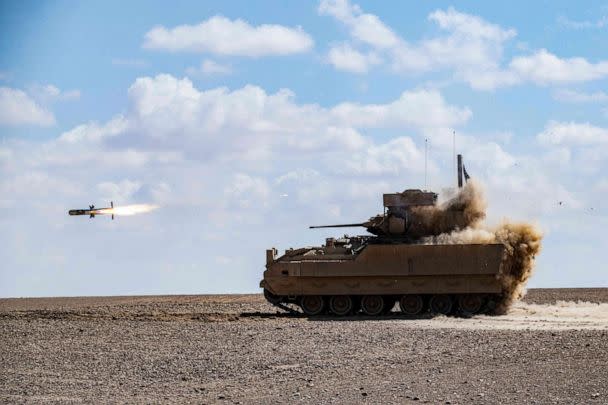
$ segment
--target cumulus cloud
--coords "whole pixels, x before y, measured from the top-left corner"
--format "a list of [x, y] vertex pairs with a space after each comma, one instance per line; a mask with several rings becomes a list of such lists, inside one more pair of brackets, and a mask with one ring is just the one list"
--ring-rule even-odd
[[399, 44], [400, 38], [376, 16], [372, 14], [363, 13], [361, 9], [358, 5], [353, 5], [347, 0], [322, 0], [319, 5], [318, 11], [322, 15], [332, 16], [349, 27], [351, 35], [358, 40], [378, 48], [391, 48]]
[[75, 143], [83, 141], [96, 142], [101, 140], [104, 138], [114, 136], [124, 132], [128, 124], [126, 120], [121, 116], [117, 116], [104, 125], [100, 125], [94, 122], [80, 125], [66, 132], [62, 133], [59, 137], [59, 141], [67, 143]]
[[96, 187], [102, 198], [107, 201], [120, 201], [123, 203], [131, 201], [133, 195], [142, 188], [142, 183], [139, 181], [133, 181], [129, 179], [124, 179], [118, 182], [105, 181], [98, 183]]
[[240, 19], [233, 20], [220, 16], [215, 16], [196, 25], [182, 25], [171, 28], [160, 26], [155, 27], [145, 34], [143, 48], [176, 52], [194, 52], [211, 53], [223, 55], [257, 57], [269, 55], [285, 55], [306, 52], [312, 48], [314, 43], [310, 35], [305, 32], [299, 27], [293, 28], [280, 25], [266, 24], [254, 26]]
[[584, 29], [600, 29], [608, 26], [608, 16], [604, 16], [596, 20], [573, 20], [567, 17], [563, 16], [559, 16], [557, 19], [558, 24], [564, 27], [577, 30]]
[[599, 79], [608, 76], [608, 61], [604, 61], [596, 63], [590, 63], [584, 58], [579, 57], [571, 58], [560, 58], [544, 49], [542, 49], [529, 56], [522, 56], [514, 58], [511, 62], [509, 66], [511, 70], [524, 79], [541, 84], [572, 82], [579, 82]]
[[[368, 72], [374, 65], [380, 65], [383, 60], [397, 73], [423, 73], [443, 70], [452, 72], [455, 79], [461, 80], [478, 90], [489, 90], [529, 82], [540, 85], [581, 82], [600, 79], [608, 76], [608, 61], [591, 62], [582, 57], [562, 58], [544, 49], [537, 50], [528, 55], [517, 55], [508, 63], [502, 59], [505, 45], [517, 35], [516, 30], [493, 24], [478, 16], [460, 12], [451, 7], [446, 10], [435, 10], [428, 15], [428, 20], [436, 25], [441, 31], [440, 35], [412, 42], [400, 36], [373, 14], [364, 13], [360, 7], [345, 0], [322, 0], [319, 7], [319, 14], [331, 16], [347, 27], [353, 42], [330, 47], [327, 58], [337, 69], [360, 74]], [[373, 64], [366, 59], [366, 55], [374, 55]]]
[[602, 91], [598, 91], [591, 93], [582, 92], [574, 90], [564, 89], [558, 89], [553, 95], [555, 99], [563, 102], [574, 103], [593, 103], [608, 102], [608, 93]]
[[51, 84], [42, 85], [38, 84], [35, 84], [28, 87], [28, 92], [33, 98], [42, 103], [46, 104], [57, 101], [69, 101], [76, 100], [80, 98], [80, 91], [76, 89], [65, 91], [60, 90], [58, 87]]
[[[125, 131], [132, 141], [137, 141], [140, 147], [178, 147], [186, 140], [191, 147], [190, 152], [196, 151], [208, 155], [203, 149], [208, 149], [239, 154], [241, 160], [256, 162], [278, 149], [298, 151], [302, 153], [313, 153], [326, 150], [331, 144], [347, 151], [357, 150], [370, 144], [370, 139], [361, 135], [360, 130], [367, 128], [408, 128], [421, 131], [458, 126], [467, 122], [471, 116], [469, 108], [449, 105], [437, 90], [413, 90], [404, 92], [398, 99], [382, 104], [341, 103], [329, 108], [323, 108], [315, 104], [297, 104], [294, 93], [284, 89], [270, 95], [259, 87], [250, 85], [231, 91], [225, 88], [198, 90], [188, 78], [179, 79], [169, 75], [160, 75], [153, 78], [139, 78], [129, 89], [131, 115], [127, 122], [117, 118], [103, 127], [93, 126], [87, 133], [90, 139], [111, 138], [113, 131]], [[64, 135], [65, 139], [84, 136], [80, 127]], [[231, 142], [227, 143], [226, 136], [230, 136]]]
[[517, 32], [513, 29], [504, 29], [497, 25], [489, 23], [479, 17], [459, 12], [450, 7], [447, 11], [437, 10], [431, 13], [428, 18], [432, 21], [435, 21], [442, 29], [455, 32], [473, 39], [483, 38], [499, 42], [507, 40], [514, 37]]
[[339, 44], [331, 47], [327, 55], [327, 61], [338, 70], [359, 73], [365, 73], [374, 65], [380, 63], [380, 59], [374, 52], [366, 53], [360, 52], [354, 49], [348, 44]]
[[424, 128], [428, 127], [443, 128], [455, 127], [467, 122], [472, 115], [471, 109], [451, 106], [446, 103], [442, 95], [436, 90], [413, 90], [402, 93], [398, 100], [385, 104], [366, 104], [342, 103], [332, 108], [331, 112], [334, 117], [340, 121], [358, 127], [409, 127]]
[[588, 123], [564, 122], [550, 121], [543, 131], [537, 135], [537, 139], [543, 144], [548, 145], [601, 145], [608, 144], [608, 129], [592, 125]]
[[258, 177], [254, 177], [243, 173], [235, 173], [223, 191], [229, 200], [230, 204], [243, 208], [249, 208], [258, 201], [265, 205], [269, 204], [267, 199], [270, 194], [270, 187], [266, 179]]
[[[487, 70], [494, 71], [498, 69], [498, 60], [502, 54], [503, 43], [516, 35], [515, 30], [502, 28], [497, 25], [491, 24], [478, 17], [459, 12], [452, 8], [445, 10], [435, 10], [427, 18], [447, 34], [411, 43], [399, 36], [375, 15], [364, 13], [358, 5], [352, 5], [346, 0], [337, 1], [325, 0], [320, 3], [319, 14], [332, 16], [347, 26], [355, 44], [365, 45], [384, 56], [392, 68], [398, 72], [422, 72], [450, 68], [456, 69], [460, 76], [474, 77], [470, 72], [473, 68], [476, 72]], [[341, 46], [353, 52], [362, 52], [348, 44]], [[365, 73], [364, 69], [350, 69], [354, 72]]]
[[13, 126], [19, 126], [24, 125], [48, 127], [55, 124], [55, 118], [53, 114], [38, 103], [22, 90], [5, 87], [0, 87], [0, 125]]
[[17, 203], [18, 199], [37, 198], [50, 198], [54, 195], [70, 196], [78, 193], [77, 187], [73, 184], [65, 179], [50, 174], [45, 171], [30, 167], [26, 170], [11, 176], [7, 176], [4, 180], [0, 182], [0, 189], [3, 195], [14, 200], [12, 201]]
[[[346, 161], [343, 170], [344, 173], [382, 176], [393, 175], [397, 175], [405, 170], [421, 174], [424, 170], [424, 151], [418, 147], [410, 137], [399, 137], [378, 145], [372, 145]], [[432, 172], [437, 171], [435, 166], [432, 161], [430, 168]]]
[[209, 59], [204, 59], [201, 63], [199, 67], [189, 67], [186, 69], [186, 73], [191, 76], [201, 76], [220, 75], [224, 75], [231, 74], [233, 70], [231, 65], [227, 64], [223, 64]]

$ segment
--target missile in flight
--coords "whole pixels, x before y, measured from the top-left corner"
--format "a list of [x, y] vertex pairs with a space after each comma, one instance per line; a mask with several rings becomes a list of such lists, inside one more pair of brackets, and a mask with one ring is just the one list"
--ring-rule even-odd
[[110, 207], [102, 208], [97, 208], [93, 205], [89, 205], [89, 209], [78, 209], [68, 210], [68, 214], [72, 216], [88, 215], [91, 219], [98, 215], [111, 215], [113, 221], [114, 219], [114, 206], [112, 201]]

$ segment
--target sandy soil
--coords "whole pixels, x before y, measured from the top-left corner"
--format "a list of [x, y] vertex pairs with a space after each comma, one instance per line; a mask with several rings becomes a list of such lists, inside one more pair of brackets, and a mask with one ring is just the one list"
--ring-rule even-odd
[[265, 303], [261, 295], [215, 296], [110, 297], [0, 299], [0, 402], [110, 402], [278, 403], [300, 401], [315, 403], [389, 402], [474, 403], [536, 402], [541, 403], [608, 403], [608, 289], [569, 289], [565, 290], [531, 290], [524, 301], [516, 304], [507, 315], [498, 317], [478, 316], [471, 319], [440, 317], [412, 320], [393, 314], [380, 319], [326, 317], [315, 319], [287, 316]]

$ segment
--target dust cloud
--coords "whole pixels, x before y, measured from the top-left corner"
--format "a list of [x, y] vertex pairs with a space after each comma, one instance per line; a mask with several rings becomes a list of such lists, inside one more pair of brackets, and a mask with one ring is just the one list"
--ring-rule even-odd
[[452, 329], [475, 330], [548, 330], [552, 331], [573, 330], [597, 330], [608, 331], [608, 303], [597, 303], [581, 301], [560, 301], [550, 304], [536, 304], [518, 301], [512, 304], [505, 315], [499, 317], [483, 315], [479, 315], [472, 319], [449, 317], [438, 317], [431, 319], [424, 319], [415, 321], [415, 327], [427, 329]]
[[428, 206], [414, 207], [412, 210], [411, 225], [409, 230], [410, 234], [424, 236], [434, 236], [451, 232], [457, 229], [462, 229], [475, 226], [479, 224], [485, 219], [487, 203], [484, 197], [482, 187], [476, 181], [469, 181], [457, 194], [438, 206]]
[[526, 283], [532, 274], [536, 255], [541, 251], [542, 232], [534, 225], [527, 223], [516, 223], [506, 220], [496, 227], [490, 228], [483, 223], [487, 206], [481, 185], [474, 181], [469, 181], [455, 196], [444, 203], [435, 207], [422, 207], [415, 210], [413, 214], [417, 232], [427, 236], [422, 238], [422, 243], [429, 244], [477, 244], [500, 243], [505, 246], [505, 250], [502, 268], [497, 276], [502, 286], [503, 291], [494, 311], [495, 314], [504, 314], [513, 303], [523, 297]]

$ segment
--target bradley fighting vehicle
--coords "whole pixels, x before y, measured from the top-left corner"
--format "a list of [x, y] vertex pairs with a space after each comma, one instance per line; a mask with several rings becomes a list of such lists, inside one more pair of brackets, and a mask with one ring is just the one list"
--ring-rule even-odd
[[[286, 250], [284, 255], [277, 257], [277, 250], [273, 248], [266, 251], [266, 270], [260, 285], [267, 300], [274, 305], [287, 310], [292, 310], [287, 304], [298, 304], [306, 315], [313, 316], [328, 313], [339, 316], [361, 313], [371, 316], [378, 316], [391, 311], [397, 301], [403, 314], [413, 316], [428, 312], [442, 314], [473, 314], [492, 308], [502, 290], [497, 278], [503, 264], [504, 245], [497, 244], [421, 244], [424, 227], [419, 227], [414, 213], [417, 207], [434, 206], [437, 200], [436, 193], [418, 190], [406, 190], [402, 192], [383, 195], [384, 214], [372, 217], [369, 221], [355, 224], [331, 225], [310, 228], [363, 226], [374, 236], [360, 236], [337, 238], [327, 238], [325, 244], [321, 246]], [[462, 186], [462, 158], [458, 155], [458, 187]], [[457, 208], [446, 215], [454, 215], [456, 224], [463, 211]]]

